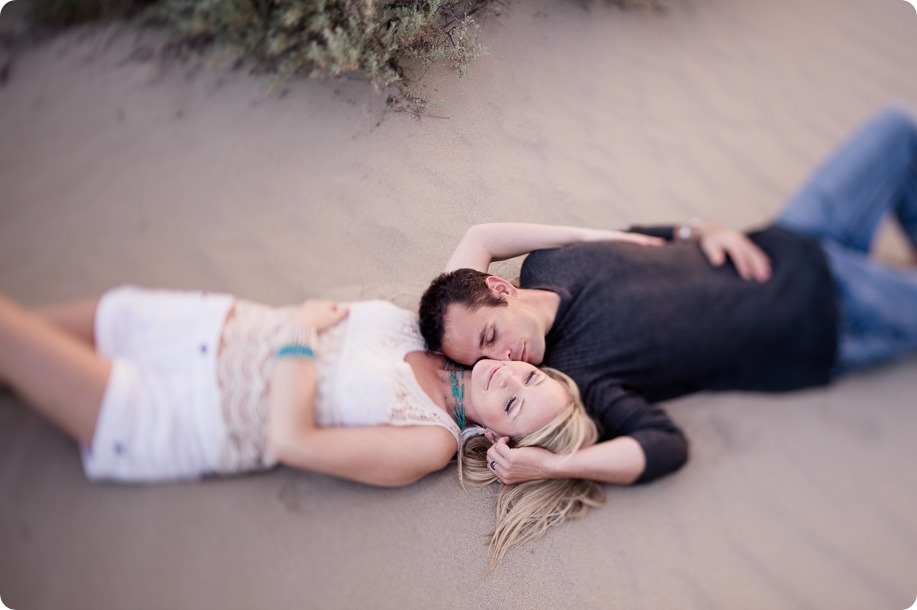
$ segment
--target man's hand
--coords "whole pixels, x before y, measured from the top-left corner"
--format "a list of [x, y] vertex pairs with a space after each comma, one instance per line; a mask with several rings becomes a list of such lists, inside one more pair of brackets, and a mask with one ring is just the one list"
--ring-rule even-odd
[[706, 222], [698, 228], [700, 235], [699, 239], [700, 247], [712, 265], [716, 267], [722, 266], [725, 262], [727, 257], [732, 261], [739, 275], [746, 280], [767, 281], [771, 275], [771, 267], [769, 257], [743, 233], [724, 226]]
[[553, 478], [551, 464], [559, 456], [546, 449], [532, 447], [512, 448], [508, 446], [508, 437], [503, 437], [490, 447], [487, 453], [488, 464], [503, 484], [513, 484], [533, 480]]

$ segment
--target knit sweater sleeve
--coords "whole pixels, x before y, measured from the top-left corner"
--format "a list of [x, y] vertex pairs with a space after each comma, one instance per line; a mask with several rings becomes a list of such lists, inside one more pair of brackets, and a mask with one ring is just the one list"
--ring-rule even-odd
[[627, 229], [627, 231], [655, 237], [660, 237], [669, 241], [673, 241], [674, 237], [675, 227], [674, 225], [661, 225], [659, 226], [632, 226]]
[[629, 436], [639, 443], [645, 455], [646, 467], [636, 483], [647, 482], [676, 470], [686, 463], [688, 455], [688, 445], [686, 437], [661, 408], [648, 402], [644, 397], [613, 383], [599, 382], [591, 386], [585, 398], [590, 410], [600, 426], [600, 440], [605, 441], [621, 436]]

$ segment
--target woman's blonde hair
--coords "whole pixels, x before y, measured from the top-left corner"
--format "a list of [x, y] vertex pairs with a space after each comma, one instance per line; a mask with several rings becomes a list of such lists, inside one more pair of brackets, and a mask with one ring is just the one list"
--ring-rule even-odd
[[[512, 547], [543, 536], [549, 528], [561, 524], [570, 518], [582, 517], [592, 508], [604, 504], [605, 495], [603, 486], [593, 481], [578, 479], [545, 479], [502, 486], [496, 506], [496, 523], [490, 544], [492, 552], [491, 568], [495, 568], [507, 551]], [[558, 454], [570, 454], [581, 448], [595, 443], [598, 437], [596, 425], [585, 411], [577, 386], [570, 377], [554, 369], [542, 366], [541, 370], [564, 386], [570, 396], [570, 402], [555, 419], [543, 428], [524, 437], [510, 440], [510, 447], [541, 447]], [[467, 482], [477, 487], [500, 481], [488, 465], [487, 451], [492, 444], [484, 436], [468, 439], [462, 447], [460, 478], [463, 484]]]

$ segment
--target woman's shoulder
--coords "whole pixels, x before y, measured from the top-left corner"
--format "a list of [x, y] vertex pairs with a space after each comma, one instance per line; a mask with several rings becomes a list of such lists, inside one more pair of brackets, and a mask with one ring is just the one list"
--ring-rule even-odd
[[392, 316], [397, 316], [417, 319], [417, 314], [401, 307], [389, 301], [381, 299], [375, 299], [371, 300], [357, 301], [346, 304], [352, 311], [367, 312]]
[[416, 313], [402, 308], [388, 301], [383, 300], [358, 301], [348, 304], [350, 323], [356, 328], [360, 328], [362, 332], [368, 332], [380, 338], [389, 337], [408, 348], [413, 349], [424, 349], [424, 343], [419, 331], [419, 320]]

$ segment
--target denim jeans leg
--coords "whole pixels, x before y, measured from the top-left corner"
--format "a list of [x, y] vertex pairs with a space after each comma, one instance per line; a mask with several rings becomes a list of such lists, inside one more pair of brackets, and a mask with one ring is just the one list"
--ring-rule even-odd
[[839, 336], [838, 359], [834, 374], [840, 374], [917, 352], [917, 272], [897, 270], [870, 259], [867, 254], [850, 249], [830, 241], [822, 241], [835, 282], [841, 313], [841, 326]]
[[819, 239], [826, 254], [836, 287], [841, 316], [836, 374], [876, 364], [917, 351], [917, 273], [895, 270], [869, 259], [868, 254], [881, 219], [888, 213], [895, 213], [912, 243], [917, 243], [917, 126], [911, 115], [899, 110], [888, 110], [877, 115], [839, 148], [790, 201], [775, 223]]
[[776, 220], [777, 224], [825, 241], [832, 241], [851, 249], [864, 252], [869, 250], [882, 217], [887, 213], [895, 213], [912, 243], [917, 243], [917, 125], [912, 116], [903, 110], [891, 109], [878, 114], [840, 147], [790, 201]]

